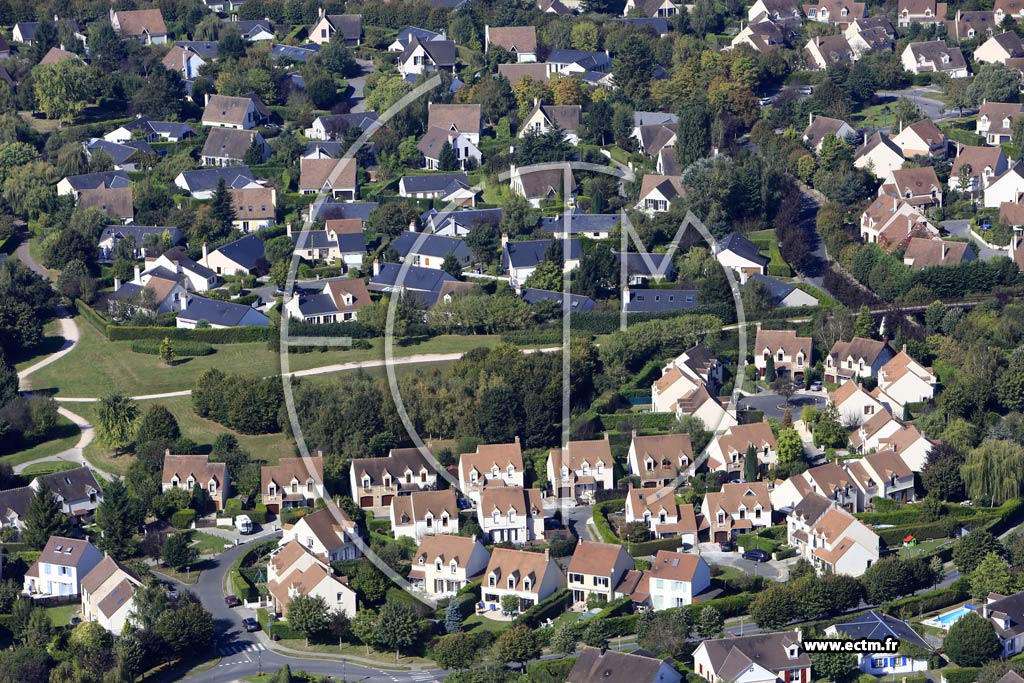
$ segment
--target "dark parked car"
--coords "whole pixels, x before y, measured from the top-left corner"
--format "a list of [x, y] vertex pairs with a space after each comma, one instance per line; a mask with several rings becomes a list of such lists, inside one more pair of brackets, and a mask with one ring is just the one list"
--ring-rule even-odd
[[241, 601], [234, 595], [229, 595], [225, 597], [225, 602], [228, 607], [232, 608], [237, 607], [241, 605]]
[[250, 632], [259, 631], [261, 627], [257, 620], [252, 617], [245, 617], [242, 621], [244, 628], [246, 632]]
[[769, 554], [762, 550], [755, 549], [744, 552], [742, 556], [745, 559], [757, 562], [767, 562], [770, 558]]
[[726, 552], [731, 552], [735, 550], [734, 542], [730, 541], [723, 541], [719, 543], [721, 551]]

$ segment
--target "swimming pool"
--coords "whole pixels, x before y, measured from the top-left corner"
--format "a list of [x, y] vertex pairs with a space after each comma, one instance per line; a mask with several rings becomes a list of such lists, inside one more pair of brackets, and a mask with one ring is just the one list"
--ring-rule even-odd
[[968, 614], [973, 610], [973, 606], [966, 604], [956, 609], [928, 620], [923, 623], [948, 630], [951, 625]]

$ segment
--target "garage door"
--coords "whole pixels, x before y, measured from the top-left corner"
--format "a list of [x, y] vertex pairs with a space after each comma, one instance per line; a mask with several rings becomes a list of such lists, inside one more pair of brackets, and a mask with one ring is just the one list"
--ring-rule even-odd
[[361, 508], [368, 508], [373, 506], [373, 500], [372, 496], [365, 496], [361, 497], [359, 503]]
[[382, 500], [381, 505], [383, 507], [389, 506], [391, 504], [393, 497], [393, 495], [384, 495], [386, 496], [382, 496]]

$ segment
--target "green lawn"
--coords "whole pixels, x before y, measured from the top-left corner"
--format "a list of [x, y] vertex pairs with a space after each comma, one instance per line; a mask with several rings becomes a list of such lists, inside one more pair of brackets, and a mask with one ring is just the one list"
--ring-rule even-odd
[[900, 557], [905, 559], [922, 556], [933, 552], [940, 547], [951, 543], [950, 539], [937, 539], [928, 541], [919, 541], [916, 546], [910, 547], [903, 547], [899, 548], [898, 553]]
[[419, 664], [434, 665], [433, 660], [415, 656], [401, 655], [397, 660], [395, 652], [383, 652], [371, 647], [368, 650], [365, 646], [348, 643], [343, 643], [340, 647], [336, 644], [313, 644], [307, 645], [305, 640], [299, 639], [282, 639], [279, 645], [292, 649], [310, 653], [323, 653], [358, 657], [373, 660], [382, 664], [385, 669], [388, 665], [395, 666]]
[[16, 370], [20, 372], [50, 355], [60, 350], [65, 341], [63, 337], [59, 335], [61, 325], [59, 320], [55, 319], [45, 323], [43, 330], [44, 336], [40, 344], [33, 351], [30, 356], [14, 358]]
[[45, 462], [36, 463], [25, 468], [21, 473], [22, 476], [31, 477], [50, 474], [78, 468], [80, 465], [74, 462], [60, 461], [43, 461]]
[[70, 625], [71, 618], [78, 615], [80, 608], [80, 604], [72, 604], [63, 606], [44, 608], [44, 610], [50, 618], [51, 623], [55, 626], [65, 626]]
[[[264, 342], [218, 345], [216, 353], [206, 356], [181, 359], [176, 365], [168, 367], [156, 356], [131, 352], [131, 341], [109, 341], [84, 320], [78, 319], [81, 340], [71, 353], [32, 375], [33, 387], [36, 391], [50, 389], [70, 397], [96, 397], [118, 390], [134, 395], [146, 395], [190, 389], [199, 375], [207, 369], [216, 368], [228, 373], [269, 376], [280, 374], [280, 359], [278, 353], [268, 350]], [[384, 358], [383, 339], [373, 339], [371, 349], [332, 349], [325, 351], [290, 355], [289, 363], [291, 372], [322, 366]], [[501, 340], [495, 335], [459, 336], [452, 335], [435, 337], [419, 344], [393, 347], [395, 357], [434, 353], [463, 353], [477, 347], [492, 347]]]
[[71, 448], [77, 443], [79, 436], [79, 429], [69, 420], [58, 414], [57, 424], [51, 434], [51, 438], [30, 448], [0, 457], [0, 461], [13, 467], [23, 463], [54, 455]]
[[497, 621], [475, 614], [463, 621], [463, 631], [470, 631], [476, 630], [481, 631], [490, 631], [496, 634], [501, 632], [511, 627], [513, 622], [507, 621]]
[[231, 545], [226, 539], [209, 534], [193, 530], [190, 534], [193, 546], [196, 547], [201, 555], [206, 555], [217, 554], [221, 552], [225, 549], [225, 545]]

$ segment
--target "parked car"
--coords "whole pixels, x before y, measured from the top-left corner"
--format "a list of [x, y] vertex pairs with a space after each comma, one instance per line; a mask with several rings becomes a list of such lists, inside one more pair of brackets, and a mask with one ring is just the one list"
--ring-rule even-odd
[[821, 391], [823, 386], [821, 381], [813, 381], [810, 386], [810, 390], [817, 392]]
[[798, 92], [802, 95], [813, 95], [813, 86], [806, 86], [798, 89]]
[[745, 559], [763, 563], [768, 561], [770, 557], [768, 553], [762, 550], [754, 549], [743, 553], [742, 557]]
[[225, 602], [228, 607], [231, 608], [237, 607], [241, 605], [241, 601], [234, 595], [229, 595], [225, 597]]
[[242, 621], [244, 628], [246, 632], [252, 632], [259, 631], [261, 627], [259, 623], [255, 618], [251, 617], [245, 617]]
[[761, 107], [766, 106], [773, 104], [773, 99], [770, 97], [764, 97], [759, 99], [759, 103]]
[[719, 543], [721, 551], [726, 552], [731, 552], [735, 550], [735, 544], [731, 541], [723, 541]]

